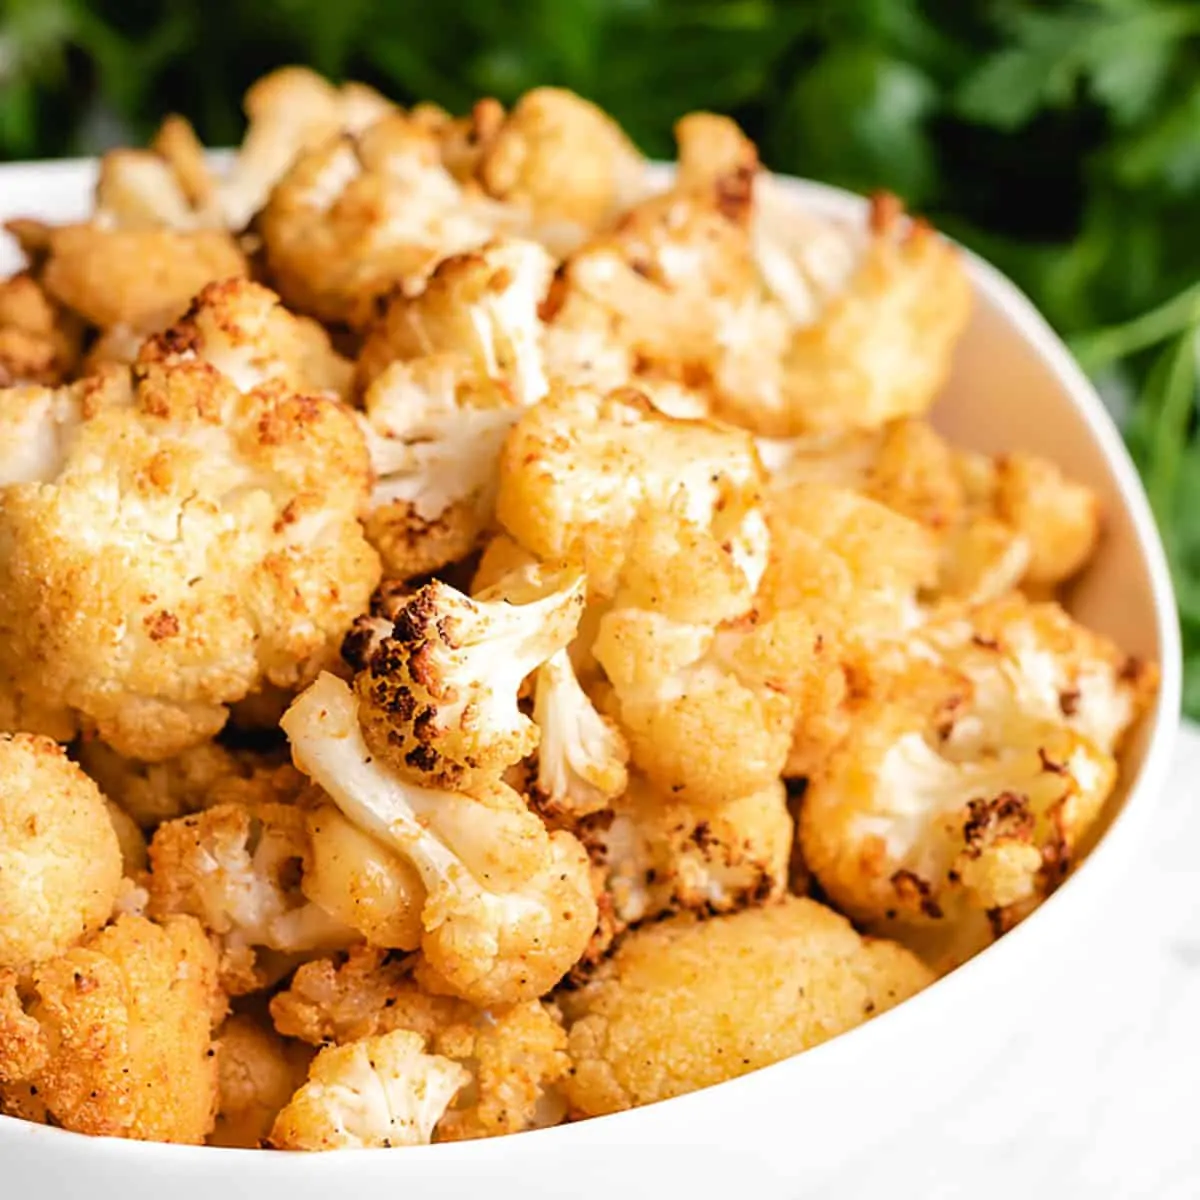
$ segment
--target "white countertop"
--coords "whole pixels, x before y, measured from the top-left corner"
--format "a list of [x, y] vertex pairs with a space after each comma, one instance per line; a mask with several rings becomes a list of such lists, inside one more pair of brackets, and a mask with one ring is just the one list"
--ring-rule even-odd
[[1160, 820], [1137, 849], [1128, 874], [1060, 967], [1069, 982], [1037, 1028], [1025, 1029], [998, 1065], [980, 1074], [976, 1084], [918, 1127], [904, 1131], [828, 1190], [829, 1199], [1002, 1200], [1049, 1197], [1073, 1200], [1196, 1200], [1200, 1195], [1200, 733], [1195, 726], [1181, 733], [1173, 773], [1160, 803]]

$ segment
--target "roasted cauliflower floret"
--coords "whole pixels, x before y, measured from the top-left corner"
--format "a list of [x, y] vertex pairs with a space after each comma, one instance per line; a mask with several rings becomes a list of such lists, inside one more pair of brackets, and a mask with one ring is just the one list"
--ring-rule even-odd
[[284, 1040], [265, 1023], [248, 1014], [238, 1014], [229, 1017], [218, 1030], [214, 1043], [218, 1066], [218, 1111], [214, 1129], [207, 1142], [212, 1145], [247, 1148], [257, 1148], [264, 1145], [278, 1114], [305, 1081], [312, 1051], [300, 1043]]
[[396, 288], [415, 293], [441, 259], [481, 246], [505, 225], [500, 204], [467, 194], [442, 165], [437, 137], [418, 121], [397, 112], [382, 118], [356, 136], [337, 136], [301, 154], [273, 190], [259, 220], [268, 273], [289, 306], [325, 321], [364, 329], [374, 318], [378, 299]]
[[1072, 865], [1116, 778], [1113, 758], [1087, 739], [1057, 724], [1035, 721], [1013, 709], [1006, 721], [995, 715], [985, 723], [961, 697], [950, 697], [930, 714], [905, 703], [881, 703], [858, 715], [845, 742], [812, 773], [803, 799], [799, 831], [805, 861], [832, 902], [857, 919], [919, 945], [940, 966], [953, 965], [1020, 920], [1058, 886]]
[[[363, 538], [356, 516], [368, 497], [369, 466], [366, 447], [351, 415], [332, 399], [291, 392], [279, 376], [280, 362], [231, 336], [208, 336], [204, 328], [209, 309], [224, 311], [231, 300], [227, 286], [202, 293], [190, 319], [145, 346], [136, 365], [133, 398], [99, 405], [71, 435], [60, 456], [46, 455], [44, 476], [0, 489], [0, 565], [8, 582], [5, 611], [0, 616], [0, 670], [31, 705], [69, 707], [121, 754], [148, 760], [165, 759], [211, 737], [226, 722], [227, 706], [268, 684], [296, 688], [332, 655], [355, 614], [363, 610], [378, 577], [378, 559]], [[270, 295], [251, 285], [238, 285], [252, 307]]]
[[300, 67], [284, 67], [260, 78], [248, 90], [242, 103], [249, 123], [245, 138], [231, 167], [215, 188], [215, 203], [227, 228], [240, 231], [264, 206], [272, 190], [299, 155], [315, 148], [341, 133], [358, 134], [394, 109], [383, 96], [363, 84], [351, 83], [336, 87], [314, 72]]
[[288, 989], [272, 999], [271, 1012], [280, 1031], [318, 1045], [350, 1042], [404, 1028], [426, 1037], [430, 1050], [464, 1065], [472, 1076], [436, 1128], [435, 1141], [508, 1134], [555, 1121], [561, 1114], [553, 1088], [568, 1069], [565, 1036], [558, 1013], [538, 1000], [484, 1010], [458, 999], [426, 992], [413, 981], [409, 966], [371, 949], [352, 950], [344, 961], [318, 960], [299, 967]]
[[691, 523], [709, 525], [718, 512], [718, 502], [754, 495], [763, 477], [752, 439], [738, 430], [705, 422], [674, 419], [658, 413], [643, 395], [628, 389], [605, 394], [585, 389], [554, 388], [546, 399], [523, 415], [507, 439], [502, 456], [497, 511], [500, 522], [516, 541], [542, 559], [580, 561], [587, 573], [590, 593], [601, 596], [613, 595], [636, 518], [647, 508], [667, 508], [677, 497]]
[[357, 367], [359, 385], [365, 388], [392, 362], [417, 360], [433, 354], [450, 354], [462, 361], [462, 373], [506, 388], [512, 405], [528, 407], [544, 397], [547, 387], [541, 348], [541, 323], [537, 312], [550, 283], [554, 262], [543, 248], [534, 242], [511, 237], [494, 239], [470, 252], [454, 255], [440, 262], [419, 294], [394, 294], [364, 345]]
[[687, 909], [704, 914], [727, 912], [776, 899], [786, 890], [793, 832], [783, 784], [776, 781], [758, 792], [716, 806], [699, 808], [662, 794], [635, 773], [625, 793], [612, 802], [611, 813], [598, 814], [581, 835], [604, 872], [605, 885], [619, 928]]
[[367, 746], [359, 725], [358, 702], [350, 688], [332, 676], [323, 675], [293, 703], [283, 722], [296, 762], [360, 829], [399, 852], [419, 872], [427, 894], [422, 911], [422, 979], [478, 1004], [513, 1003], [541, 995], [559, 979], [579, 957], [596, 924], [596, 910], [585, 851], [569, 833], [550, 834], [517, 794], [498, 782], [467, 792], [435, 791], [412, 784]]
[[300, 884], [310, 852], [304, 811], [292, 805], [265, 804], [252, 807], [235, 804], [223, 804], [160, 825], [150, 844], [149, 913], [154, 917], [185, 913], [195, 917], [220, 941], [223, 985], [232, 995], [259, 989], [268, 981], [254, 957], [259, 948], [291, 954], [337, 948], [357, 939], [353, 931], [304, 895]]
[[599, 1115], [673, 1097], [738, 1076], [810, 1048], [857, 1025], [909, 997], [933, 980], [928, 970], [912, 955], [892, 943], [861, 938], [844, 918], [812, 900], [791, 897], [780, 903], [701, 921], [684, 915], [631, 932], [583, 989], [560, 995], [568, 1026], [572, 1071], [563, 1084], [572, 1112], [579, 1116]]
[[360, 377], [370, 381], [364, 398], [365, 426], [376, 476], [366, 531], [383, 556], [386, 571], [402, 578], [434, 570], [469, 553], [492, 522], [501, 444], [523, 408], [539, 401], [546, 391], [537, 310], [552, 264], [537, 244], [508, 239], [442, 262], [419, 297], [395, 297], [359, 360]]
[[404, 1029], [319, 1051], [310, 1068], [308, 1082], [301, 1087], [274, 1120], [269, 1142], [278, 1149], [315, 1151], [349, 1148], [392, 1148], [429, 1143], [435, 1126], [456, 1094], [470, 1079], [464, 1067], [438, 1055], [424, 1053], [425, 1038]]
[[617, 124], [599, 108], [568, 90], [544, 87], [527, 92], [483, 144], [475, 174], [489, 195], [528, 211], [535, 226], [564, 226], [557, 239], [562, 249], [606, 223], [645, 190], [645, 161]]
[[[924, 221], [908, 219], [895, 196], [878, 195], [872, 199], [865, 233], [848, 233], [856, 251], [852, 270], [831, 288], [814, 268], [816, 256], [795, 241], [797, 225], [785, 204], [776, 213], [766, 212], [757, 248], [766, 278], [778, 280], [783, 272], [796, 270], [808, 286], [798, 295], [782, 289], [780, 295], [794, 324], [782, 366], [782, 391], [786, 398], [787, 418], [762, 432], [778, 434], [878, 426], [891, 419], [927, 412], [948, 373], [952, 353], [970, 312], [970, 286], [959, 252], [944, 241]], [[786, 267], [766, 265], [776, 258], [788, 259]]]
[[59, 308], [30, 273], [22, 272], [0, 281], [0, 387], [9, 387], [18, 383], [32, 383], [53, 386], [63, 383], [74, 371], [80, 355], [81, 329], [77, 320]]
[[0, 1111], [87, 1134], [200, 1144], [212, 1128], [217, 1099], [216, 1057], [211, 1050], [211, 1028], [225, 1010], [213, 951], [197, 923], [188, 918], [174, 919], [160, 926], [140, 917], [124, 916], [67, 953], [38, 966], [27, 983], [0, 969]]
[[79, 762], [105, 793], [145, 829], [151, 829], [164, 821], [223, 804], [289, 803], [294, 801], [306, 782], [283, 753], [231, 749], [218, 742], [204, 742], [173, 758], [151, 763], [122, 757], [97, 738], [84, 738], [77, 747]]
[[[495, 588], [471, 598], [438, 581], [425, 585], [400, 608], [390, 632], [367, 648], [354, 683], [366, 742], [398, 772], [429, 785], [441, 787], [475, 783], [493, 779], [536, 747], [539, 727], [517, 707], [521, 681], [571, 640], [582, 608], [584, 579], [578, 571], [531, 567], [505, 577]], [[350, 645], [363, 648], [356, 638]]]
[[952, 446], [924, 420], [900, 419], [878, 429], [759, 442], [760, 452], [772, 471], [774, 489], [786, 492], [798, 484], [835, 484], [860, 491], [924, 526], [939, 546], [939, 574], [929, 593], [933, 598], [975, 603], [993, 600], [1020, 584], [1043, 594], [1071, 578], [1087, 563], [1099, 538], [1101, 515], [1098, 497], [1088, 487], [1066, 477], [1054, 463], [1030, 454], [1010, 454], [991, 458]]
[[123, 871], [120, 845], [101, 792], [51, 739], [29, 734], [0, 734], [0, 914], [0, 968], [22, 969], [63, 954], [86, 934], [104, 926], [111, 913]]
[[1061, 723], [1094, 743], [1102, 751], [1111, 755], [1120, 749], [1125, 733], [1146, 710], [1156, 694], [1158, 673], [1154, 666], [1120, 651], [1111, 641], [1077, 623], [1056, 602], [1033, 603], [1018, 593], [966, 610], [949, 609], [917, 632], [918, 641], [968, 680], [973, 689], [973, 708], [987, 717], [1002, 716], [1015, 704], [1027, 718]]
[[533, 718], [540, 732], [532, 800], [546, 819], [574, 821], [598, 811], [626, 789], [629, 749], [617, 723], [599, 713], [580, 685], [567, 650], [560, 650], [538, 668], [535, 676]]

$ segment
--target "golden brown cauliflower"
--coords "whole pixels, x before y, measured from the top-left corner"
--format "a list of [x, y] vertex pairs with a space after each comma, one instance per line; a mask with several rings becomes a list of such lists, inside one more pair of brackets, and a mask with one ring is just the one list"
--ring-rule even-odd
[[436, 1124], [456, 1094], [470, 1080], [467, 1070], [451, 1060], [424, 1052], [424, 1038], [404, 1029], [340, 1046], [322, 1048], [311, 1064], [308, 1080], [277, 1116], [270, 1134], [270, 1144], [279, 1149], [317, 1151], [349, 1148], [392, 1148], [429, 1143]]
[[[658, 413], [644, 396], [630, 388], [605, 394], [592, 390], [560, 387], [521, 417], [504, 445], [496, 513], [510, 536], [541, 559], [580, 562], [586, 571], [591, 595], [613, 595], [636, 520], [645, 508], [681, 507], [689, 522], [701, 525], [716, 523], [753, 543], [761, 539], [761, 521], [755, 522], [752, 502], [763, 475], [751, 438], [740, 431], [707, 422], [676, 419]], [[748, 523], [739, 531], [741, 517]]]
[[826, 1041], [906, 999], [932, 981], [931, 973], [912, 955], [889, 942], [860, 938], [846, 919], [812, 900], [790, 897], [780, 903], [701, 921], [684, 915], [629, 933], [588, 985], [560, 997], [568, 1023], [572, 1071], [563, 1084], [573, 1114], [591, 1117], [662, 1100], [742, 1075]]
[[291, 803], [305, 785], [304, 777], [293, 767], [285, 750], [261, 752], [229, 748], [217, 741], [204, 742], [170, 759], [150, 763], [121, 756], [98, 738], [83, 738], [77, 748], [78, 760], [106, 794], [146, 830], [164, 821], [223, 804]]
[[283, 1039], [266, 1023], [249, 1014], [229, 1016], [217, 1032], [214, 1043], [218, 1066], [218, 1110], [215, 1126], [207, 1142], [212, 1145], [247, 1148], [257, 1148], [264, 1145], [278, 1114], [305, 1080], [312, 1054], [304, 1044]]
[[350, 951], [343, 961], [321, 959], [299, 967], [288, 989], [272, 999], [271, 1011], [279, 1031], [315, 1044], [346, 1043], [400, 1029], [412, 1030], [425, 1038], [431, 1051], [464, 1065], [472, 1077], [436, 1127], [435, 1140], [441, 1141], [512, 1133], [553, 1122], [562, 1114], [554, 1087], [567, 1070], [566, 1039], [558, 1012], [537, 1000], [483, 1010], [456, 998], [431, 994], [414, 983], [409, 965], [366, 948]]
[[579, 958], [595, 926], [597, 916], [586, 853], [569, 833], [550, 834], [517, 793], [497, 781], [468, 792], [437, 791], [417, 786], [393, 769], [389, 759], [369, 749], [359, 724], [358, 702], [348, 685], [325, 673], [295, 701], [283, 719], [297, 765], [325, 790], [352, 823], [408, 860], [422, 878], [426, 894], [421, 914], [423, 964], [419, 976], [440, 991], [448, 991], [479, 1004], [514, 1003], [544, 994]]
[[[366, 618], [346, 645], [358, 670], [354, 683], [367, 745], [396, 771], [428, 786], [451, 787], [486, 783], [536, 747], [539, 727], [518, 708], [518, 692], [523, 680], [571, 640], [582, 608], [584, 579], [579, 571], [531, 566], [505, 577], [492, 589], [471, 598], [435, 579], [402, 604], [389, 630], [378, 618]], [[370, 642], [360, 636], [365, 625], [380, 635]]]
[[973, 603], [995, 599], [1019, 584], [1044, 594], [1073, 577], [1087, 563], [1098, 541], [1101, 523], [1100, 505], [1094, 491], [1066, 476], [1057, 465], [1036, 456], [1017, 453], [990, 458], [952, 446], [924, 420], [902, 418], [876, 430], [760, 442], [760, 451], [772, 472], [774, 488], [785, 493], [798, 484], [825, 483], [856, 489], [923, 525], [938, 544], [940, 559], [937, 582], [930, 590], [935, 597]]
[[289, 306], [326, 322], [364, 328], [375, 316], [377, 300], [396, 288], [416, 292], [441, 259], [478, 247], [506, 226], [502, 205], [465, 192], [443, 166], [437, 136], [419, 121], [398, 112], [383, 117], [358, 134], [334, 137], [301, 154], [273, 190], [259, 220], [268, 273]]
[[607, 223], [645, 190], [645, 161], [617, 124], [599, 108], [570, 91], [543, 86], [524, 93], [511, 112], [483, 139], [474, 173], [489, 195], [528, 212], [534, 227], [561, 227], [552, 240], [563, 250]]
[[0, 734], [0, 915], [0, 967], [20, 970], [63, 954], [86, 934], [101, 928], [109, 919], [122, 874], [121, 848], [101, 792], [56, 743], [42, 736]]
[[165, 759], [211, 737], [226, 722], [227, 706], [268, 683], [295, 689], [332, 655], [355, 614], [364, 610], [380, 568], [356, 521], [370, 483], [366, 447], [352, 417], [332, 399], [290, 391], [286, 313], [272, 312], [273, 296], [252, 284], [228, 284], [202, 292], [189, 319], [144, 346], [135, 369], [133, 397], [96, 405], [65, 444], [42, 458], [39, 478], [0, 488], [0, 565], [9, 584], [0, 625], [0, 677], [9, 676], [28, 704], [72, 710], [120, 753], [148, 760]]
[[357, 134], [394, 109], [384, 97], [365, 85], [351, 82], [338, 87], [304, 67], [283, 67], [258, 79], [247, 91], [242, 104], [249, 122], [245, 138], [229, 170], [213, 189], [213, 201], [225, 226], [233, 230], [241, 230], [265, 204], [272, 190], [300, 154], [314, 149], [342, 132]]
[[703, 395], [714, 412], [769, 436], [873, 426], [929, 407], [948, 370], [950, 354], [967, 318], [971, 293], [959, 254], [920, 222], [909, 222], [894, 197], [877, 197], [862, 229], [810, 215], [759, 170], [756, 149], [728, 119], [696, 112], [678, 123], [679, 161], [674, 187], [627, 210], [614, 226], [566, 260], [552, 315], [552, 361], [596, 371], [612, 386], [610, 371], [633, 370], [639, 377], [672, 379]]
[[853, 917], [921, 949], [939, 968], [955, 965], [1019, 921], [1057, 887], [1074, 862], [1115, 781], [1117, 765], [1108, 753], [1061, 721], [1044, 721], [1020, 710], [1016, 694], [980, 696], [967, 680], [930, 690], [901, 676], [894, 686], [898, 698], [878, 700], [862, 707], [842, 744], [811, 773], [802, 803], [799, 831], [804, 860], [830, 899]]
[[30, 272], [22, 272], [0, 281], [0, 388], [19, 383], [32, 383], [53, 386], [63, 383], [74, 371], [80, 355], [81, 329], [77, 320], [57, 306]]
[[376, 477], [366, 529], [389, 574], [404, 578], [434, 570], [467, 555], [492, 523], [501, 444], [522, 410], [541, 399], [547, 387], [542, 364], [538, 307], [553, 265], [538, 244], [506, 238], [441, 263], [420, 296], [395, 296], [359, 358], [359, 377], [368, 384], [364, 398], [366, 432]]
[[45, 228], [38, 251], [40, 282], [51, 297], [102, 331], [117, 329], [143, 334], [159, 331], [182, 314], [193, 296], [211, 281], [248, 275], [248, 262], [234, 238], [220, 226], [219, 214], [199, 208], [194, 154], [185, 166], [176, 124], [162, 144], [168, 152], [120, 149], [107, 153], [100, 163], [94, 216], [86, 222]]
[[225, 803], [161, 824], [151, 840], [148, 912], [155, 918], [179, 913], [195, 916], [216, 939], [221, 951], [222, 984], [231, 995], [254, 991], [271, 982], [270, 958], [265, 965], [257, 960], [260, 949], [289, 955], [337, 948], [356, 940], [355, 932], [305, 895], [300, 884], [310, 853], [305, 810], [286, 804], [248, 805]]
[[757, 792], [716, 806], [698, 807], [660, 793], [635, 773], [625, 793], [612, 802], [611, 809], [587, 822], [582, 837], [604, 874], [604, 884], [619, 929], [684, 909], [710, 915], [776, 900], [785, 891], [794, 833], [783, 784], [777, 781]]
[[217, 1102], [217, 1063], [211, 1045], [211, 1029], [224, 1013], [224, 997], [218, 988], [215, 956], [199, 925], [189, 918], [172, 919], [161, 926], [137, 916], [124, 916], [67, 953], [38, 966], [27, 983], [0, 969], [0, 1111], [87, 1134], [200, 1144], [212, 1128]]

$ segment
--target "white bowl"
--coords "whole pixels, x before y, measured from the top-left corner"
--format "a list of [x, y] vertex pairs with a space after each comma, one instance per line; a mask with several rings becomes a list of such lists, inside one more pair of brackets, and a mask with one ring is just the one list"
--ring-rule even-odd
[[[1103, 547], [1072, 596], [1073, 611], [1129, 651], [1161, 662], [1160, 696], [1125, 754], [1122, 785], [1107, 814], [1105, 833], [1088, 859], [1039, 911], [977, 958], [900, 1007], [814, 1050], [728, 1083], [635, 1111], [508, 1138], [383, 1152], [366, 1151], [305, 1155], [184, 1147], [88, 1138], [0, 1116], [0, 1194], [90, 1195], [102, 1200], [204, 1200], [287, 1196], [292, 1200], [324, 1200], [329, 1194], [402, 1195], [408, 1200], [474, 1200], [483, 1192], [528, 1200], [606, 1200], [671, 1192], [692, 1200], [746, 1194], [793, 1197], [819, 1192], [838, 1168], [867, 1155], [903, 1122], [914, 1121], [973, 1076], [963, 1065], [984, 1062], [1035, 1014], [1043, 988], [1066, 984], [1055, 970], [1056, 953], [1094, 917], [1095, 899], [1117, 877], [1154, 808], [1176, 733], [1181, 677], [1179, 636], [1169, 573], [1145, 495], [1115, 427], [1091, 385], [1026, 298], [993, 268], [973, 257], [968, 261], [978, 303], [936, 418], [961, 443], [985, 451], [1024, 448], [1047, 455], [1100, 492], [1107, 516]], [[95, 164], [75, 162], [0, 167], [0, 218], [32, 214], [51, 220], [75, 219], [88, 211]], [[799, 181], [789, 184], [802, 201], [830, 215], [858, 216], [864, 202], [836, 189]]]

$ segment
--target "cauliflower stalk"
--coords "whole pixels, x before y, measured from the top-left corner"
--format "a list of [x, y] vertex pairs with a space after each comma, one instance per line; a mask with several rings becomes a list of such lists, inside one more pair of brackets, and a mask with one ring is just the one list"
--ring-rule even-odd
[[466, 792], [436, 791], [410, 782], [368, 746], [359, 723], [359, 703], [347, 684], [324, 674], [293, 703], [283, 721], [298, 766], [321, 786], [353, 824], [395, 850], [415, 868], [425, 886], [421, 945], [426, 975], [438, 987], [480, 1004], [513, 1003], [543, 994], [578, 959], [596, 924], [596, 911], [585, 852], [570, 834], [549, 834], [516, 793], [497, 782]]
[[[571, 640], [582, 611], [584, 579], [580, 572], [533, 565], [506, 576], [498, 585], [471, 598], [438, 580], [424, 586], [402, 605], [389, 632], [372, 642], [354, 663], [360, 669], [354, 680], [366, 742], [397, 771], [427, 785], [443, 787], [477, 784], [493, 778], [536, 748], [538, 727], [517, 707], [521, 681]], [[351, 643], [351, 651], [364, 649], [357, 639]]]

